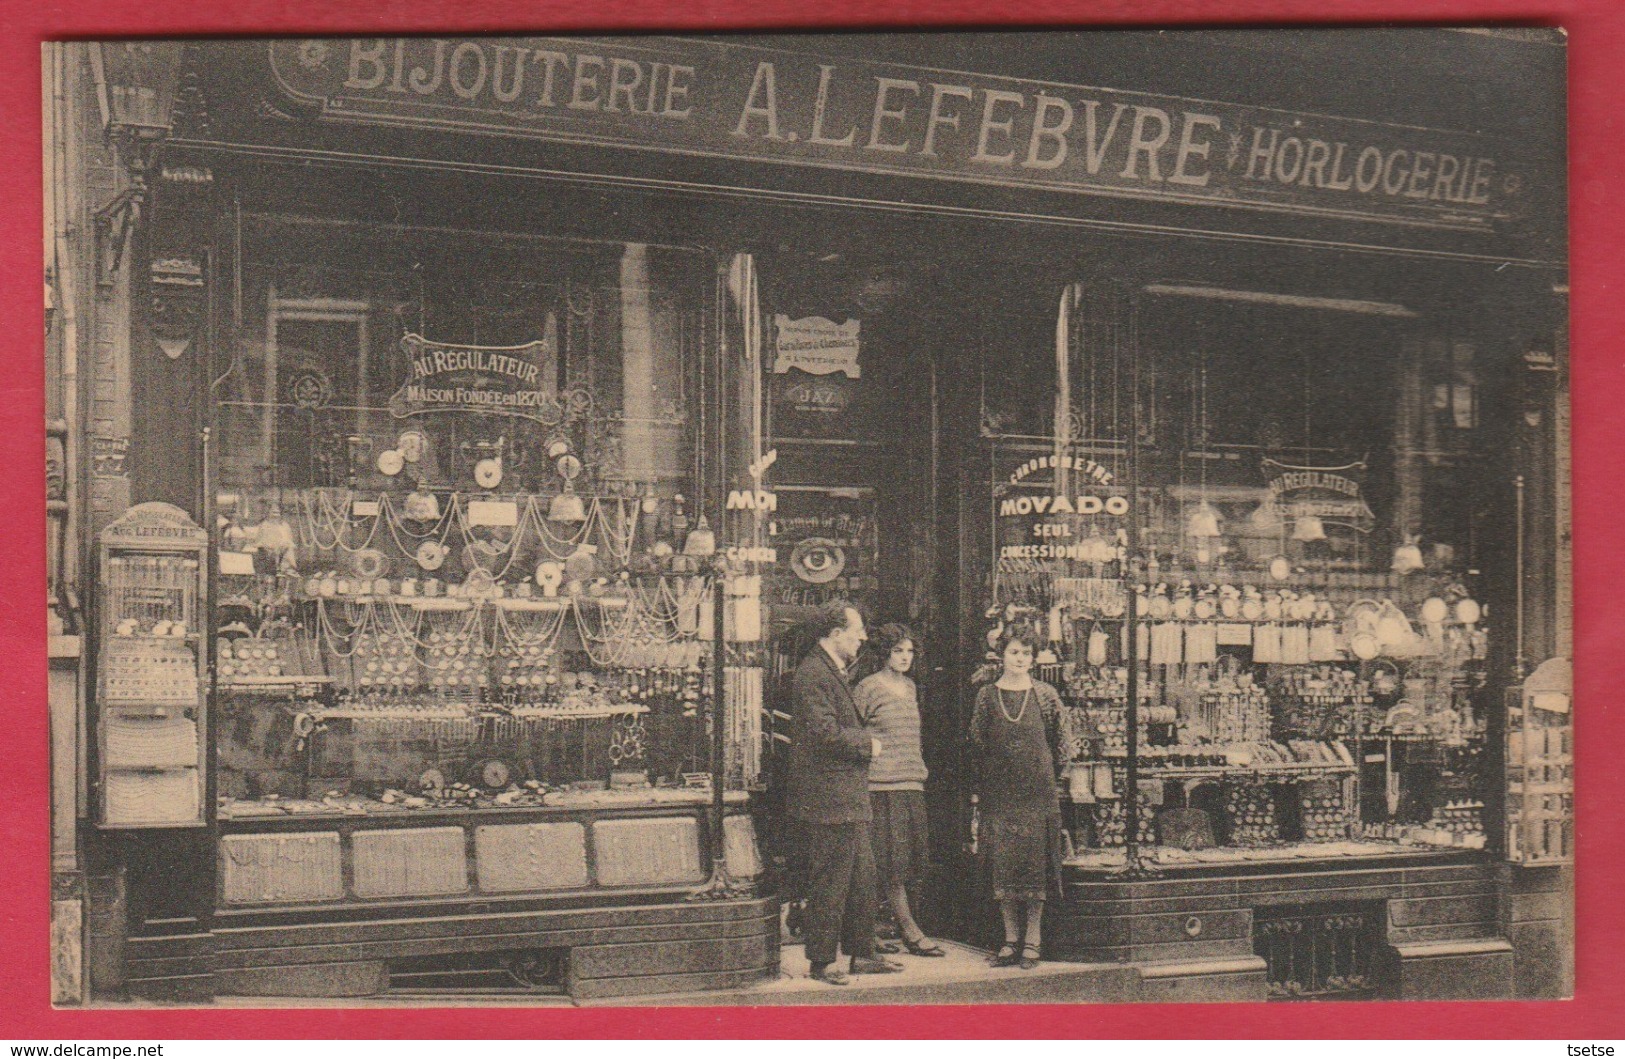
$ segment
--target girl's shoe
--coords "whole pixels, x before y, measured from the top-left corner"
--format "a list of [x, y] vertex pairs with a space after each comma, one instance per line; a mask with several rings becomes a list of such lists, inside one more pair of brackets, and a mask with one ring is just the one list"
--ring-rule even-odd
[[998, 951], [992, 960], [992, 967], [1007, 967], [1016, 966], [1020, 961], [1016, 945], [1012, 943], [1005, 943]]
[[1040, 963], [1040, 949], [1038, 945], [1024, 944], [1019, 962], [1020, 968], [1029, 970], [1034, 968]]
[[946, 957], [946, 952], [941, 946], [922, 936], [918, 941], [903, 940], [903, 945], [907, 952], [915, 956], [924, 957]]

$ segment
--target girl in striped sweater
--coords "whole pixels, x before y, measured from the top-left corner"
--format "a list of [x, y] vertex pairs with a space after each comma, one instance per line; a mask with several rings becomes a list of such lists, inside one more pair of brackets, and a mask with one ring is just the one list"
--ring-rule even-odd
[[928, 939], [912, 917], [908, 889], [924, 879], [930, 861], [923, 785], [928, 775], [921, 748], [921, 722], [915, 683], [908, 675], [915, 661], [915, 635], [903, 624], [887, 624], [874, 632], [870, 644], [883, 662], [882, 669], [860, 682], [853, 693], [860, 718], [881, 743], [883, 751], [871, 759], [868, 779], [872, 808], [871, 831], [878, 878], [894, 914], [906, 951], [918, 956], [941, 957], [945, 950]]

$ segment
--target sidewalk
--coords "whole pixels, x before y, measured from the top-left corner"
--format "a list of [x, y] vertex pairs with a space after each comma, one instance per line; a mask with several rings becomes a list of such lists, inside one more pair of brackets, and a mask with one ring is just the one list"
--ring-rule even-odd
[[988, 953], [969, 946], [937, 939], [948, 955], [942, 958], [922, 958], [904, 954], [886, 957], [906, 967], [898, 974], [852, 976], [849, 985], [838, 988], [812, 979], [801, 942], [785, 941], [781, 950], [781, 968], [778, 978], [746, 989], [658, 995], [583, 1003], [583, 1006], [707, 1005], [730, 1006], [857, 1004], [1068, 1003], [1114, 1002], [1134, 999], [1138, 985], [1138, 974], [1127, 965], [1043, 962], [1031, 970], [990, 967]]

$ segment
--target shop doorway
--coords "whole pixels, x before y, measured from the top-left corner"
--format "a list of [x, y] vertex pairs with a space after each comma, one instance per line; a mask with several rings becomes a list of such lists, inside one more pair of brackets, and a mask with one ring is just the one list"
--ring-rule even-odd
[[[962, 907], [966, 818], [960, 735], [966, 722], [958, 588], [958, 500], [949, 468], [963, 425], [946, 423], [966, 396], [954, 376], [987, 307], [979, 297], [968, 297], [957, 270], [930, 264], [896, 250], [869, 249], [764, 255], [759, 258], [764, 330], [765, 449], [776, 454], [772, 474], [775, 507], [767, 541], [778, 557], [763, 587], [774, 617], [768, 679], [774, 728], [764, 832], [792, 902], [796, 896], [794, 838], [782, 818], [781, 773], [790, 731], [789, 681], [795, 666], [813, 645], [801, 626], [818, 604], [841, 598], [858, 606], [872, 632], [885, 623], [905, 623], [917, 636], [916, 680], [922, 712], [922, 750], [932, 778], [926, 784], [933, 868], [914, 896], [915, 916], [929, 935], [966, 937]], [[883, 659], [867, 658], [859, 662], [858, 679], [877, 669]]]

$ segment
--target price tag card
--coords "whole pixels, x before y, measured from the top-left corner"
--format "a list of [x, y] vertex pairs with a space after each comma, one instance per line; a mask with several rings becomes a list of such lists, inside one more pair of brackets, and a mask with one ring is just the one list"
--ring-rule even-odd
[[222, 550], [218, 553], [219, 565], [219, 573], [223, 575], [245, 575], [252, 576], [255, 572], [253, 555], [247, 552], [229, 551]]
[[502, 527], [513, 527], [518, 524], [519, 510], [517, 503], [506, 501], [469, 501], [467, 509], [467, 518], [470, 525]]
[[1556, 713], [1567, 714], [1570, 709], [1570, 699], [1567, 694], [1560, 692], [1537, 692], [1531, 696], [1530, 705], [1535, 709]]

